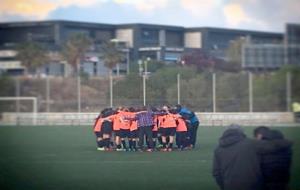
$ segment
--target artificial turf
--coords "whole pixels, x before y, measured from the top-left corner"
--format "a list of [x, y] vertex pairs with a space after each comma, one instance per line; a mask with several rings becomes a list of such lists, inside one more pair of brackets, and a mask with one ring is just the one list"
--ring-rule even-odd
[[[0, 129], [0, 189], [6, 190], [13, 189], [38, 189], [40, 190], [51, 189], [57, 190], [62, 189], [82, 189], [86, 190], [91, 189], [104, 190], [108, 189], [123, 190], [127, 189], [136, 190], [146, 189], [163, 190], [175, 190], [179, 189], [190, 190], [196, 189], [211, 190], [218, 189], [211, 174], [212, 158], [214, 148], [217, 144], [218, 137], [222, 134], [224, 128], [218, 127], [200, 127], [198, 131], [198, 145], [196, 149], [191, 151], [157, 152], [150, 153], [132, 152], [104, 152], [96, 151], [96, 147], [95, 138], [90, 127], [85, 126], [32, 126], [6, 127], [2, 126]], [[294, 190], [300, 189], [300, 128], [283, 128], [278, 128], [285, 134], [286, 138], [293, 140], [294, 144], [293, 148], [294, 152], [293, 156], [292, 175], [290, 186]], [[253, 128], [249, 127], [244, 129], [249, 137], [252, 135]]]

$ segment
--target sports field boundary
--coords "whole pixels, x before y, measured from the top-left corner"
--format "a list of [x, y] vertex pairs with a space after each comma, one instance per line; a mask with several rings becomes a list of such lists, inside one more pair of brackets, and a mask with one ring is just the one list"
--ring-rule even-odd
[[[287, 126], [294, 127], [300, 125], [294, 122], [294, 117], [292, 112], [218, 112], [214, 113], [206, 112], [196, 112], [197, 116], [199, 117], [201, 126], [227, 126], [233, 123], [239, 124], [243, 126], [257, 126], [261, 125], [274, 126]], [[2, 114], [2, 118], [0, 122], [0, 126], [32, 125], [45, 126], [91, 126], [99, 113], [87, 113], [67, 112], [69, 113], [61, 112], [46, 112], [38, 113], [33, 116], [32, 113], [20, 113], [6, 112]], [[32, 119], [36, 116], [35, 120]]]

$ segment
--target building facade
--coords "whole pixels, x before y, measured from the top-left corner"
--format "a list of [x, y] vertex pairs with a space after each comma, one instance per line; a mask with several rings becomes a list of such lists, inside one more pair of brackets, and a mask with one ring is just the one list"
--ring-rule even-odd
[[[126, 73], [129, 67], [129, 63], [136, 63], [140, 60], [147, 59], [162, 61], [168, 64], [177, 63], [185, 52], [195, 49], [202, 49], [210, 55], [219, 58], [226, 60], [226, 51], [232, 41], [241, 38], [245, 38], [250, 39], [251, 45], [245, 46], [243, 57], [243, 67], [247, 69], [251, 67], [269, 67], [269, 63], [265, 64], [266, 59], [272, 63], [271, 57], [274, 58], [274, 52], [282, 51], [282, 47], [275, 47], [274, 44], [281, 46], [285, 42], [289, 44], [298, 44], [299, 38], [299, 25], [287, 25], [287, 34], [241, 30], [227, 29], [206, 27], [186, 28], [178, 26], [174, 26], [147, 24], [123, 24], [117, 25], [67, 21], [55, 20], [51, 21], [27, 22], [0, 23], [0, 70], [4, 71], [15, 72], [24, 69], [19, 61], [14, 59], [14, 55], [5, 53], [8, 51], [15, 52], [14, 48], [17, 44], [28, 41], [32, 41], [40, 43], [45, 46], [52, 52], [59, 52], [64, 44], [70, 36], [76, 33], [83, 33], [93, 40], [96, 46], [101, 46], [102, 43], [113, 39], [118, 41], [122, 46], [121, 50], [127, 58], [114, 69], [115, 73]], [[91, 76], [97, 76], [104, 75], [107, 71], [101, 59], [101, 53], [96, 48], [86, 53], [86, 57], [81, 64], [82, 71]], [[67, 65], [63, 60], [47, 64], [42, 70], [48, 74], [55, 75], [66, 75]], [[275, 66], [280, 67], [282, 60], [276, 58]], [[298, 51], [294, 52], [294, 49], [287, 52], [289, 54], [295, 54], [299, 55]], [[288, 61], [293, 62], [292, 56]], [[270, 58], [260, 58], [266, 56]], [[264, 44], [273, 44], [272, 46]]]
[[250, 70], [272, 70], [280, 68], [285, 65], [289, 65], [300, 66], [300, 24], [287, 24], [286, 27], [282, 42], [278, 41], [267, 41], [263, 43], [257, 43], [250, 41], [243, 46], [242, 55], [242, 68]]

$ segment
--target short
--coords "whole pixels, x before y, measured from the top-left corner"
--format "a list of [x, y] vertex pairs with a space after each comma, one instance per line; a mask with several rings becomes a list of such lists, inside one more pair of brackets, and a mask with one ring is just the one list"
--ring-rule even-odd
[[175, 136], [176, 131], [176, 127], [171, 127], [169, 128], [161, 128], [161, 135], [164, 136]]
[[134, 131], [130, 131], [130, 138], [138, 138], [138, 130], [132, 130]]
[[102, 134], [109, 134], [109, 136], [112, 132], [112, 123], [108, 121], [104, 121], [102, 125], [102, 129], [101, 130]]
[[96, 137], [98, 138], [102, 138], [103, 137], [103, 133], [101, 131], [99, 132], [95, 132]]
[[152, 131], [152, 138], [157, 138], [158, 134], [158, 131]]
[[161, 136], [162, 132], [162, 128], [160, 128], [162, 127], [158, 128], [158, 134], [160, 134]]
[[120, 137], [123, 138], [129, 138], [130, 136], [130, 130], [128, 129], [120, 129]]
[[121, 131], [119, 130], [114, 130], [115, 136], [116, 136], [120, 137], [121, 135]]

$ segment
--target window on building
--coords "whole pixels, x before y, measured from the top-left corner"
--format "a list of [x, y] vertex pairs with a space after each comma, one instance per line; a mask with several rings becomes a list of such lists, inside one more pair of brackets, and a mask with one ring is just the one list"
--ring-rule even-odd
[[166, 46], [173, 47], [182, 47], [183, 45], [183, 33], [176, 31], [166, 31]]
[[141, 42], [143, 46], [158, 46], [159, 44], [159, 32], [158, 30], [144, 29], [143, 29], [141, 33]]

